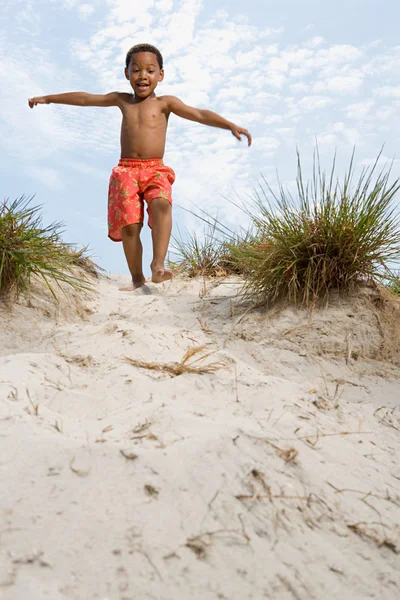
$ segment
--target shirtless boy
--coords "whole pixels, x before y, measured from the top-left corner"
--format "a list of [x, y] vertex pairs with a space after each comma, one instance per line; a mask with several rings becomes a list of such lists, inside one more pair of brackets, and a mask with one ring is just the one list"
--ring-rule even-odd
[[108, 235], [112, 241], [122, 241], [127, 262], [132, 279], [132, 285], [121, 289], [128, 291], [142, 286], [145, 282], [142, 266], [142, 246], [140, 237], [144, 216], [144, 199], [148, 205], [149, 225], [152, 229], [153, 257], [151, 265], [152, 281], [158, 283], [171, 279], [173, 273], [164, 266], [172, 228], [172, 204], [171, 187], [175, 179], [174, 171], [163, 163], [168, 120], [171, 113], [183, 118], [203, 124], [228, 130], [240, 141], [243, 134], [251, 146], [251, 136], [249, 132], [211, 111], [190, 107], [174, 96], [155, 96], [155, 88], [164, 79], [163, 59], [159, 50], [148, 44], [138, 44], [129, 50], [126, 57], [125, 75], [133, 90], [133, 94], [129, 93], [113, 92], [104, 95], [75, 92], [34, 97], [27, 100], [31, 109], [38, 104], [60, 104], [82, 106], [107, 107], [118, 106], [122, 113], [121, 140], [121, 156], [118, 166], [112, 170], [109, 187], [108, 206]]

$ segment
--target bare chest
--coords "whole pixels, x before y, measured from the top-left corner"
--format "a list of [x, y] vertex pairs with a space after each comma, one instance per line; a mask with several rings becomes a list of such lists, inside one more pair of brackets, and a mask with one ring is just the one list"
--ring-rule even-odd
[[162, 111], [158, 102], [144, 103], [138, 104], [128, 104], [124, 107], [123, 114], [123, 124], [128, 128], [142, 126], [153, 128], [157, 128], [162, 126], [166, 127], [167, 123], [166, 115]]

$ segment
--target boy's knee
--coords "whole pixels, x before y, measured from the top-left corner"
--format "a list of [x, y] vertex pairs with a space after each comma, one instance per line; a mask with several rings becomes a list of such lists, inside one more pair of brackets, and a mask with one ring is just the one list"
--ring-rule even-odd
[[153, 211], [156, 210], [162, 212], [169, 212], [171, 209], [171, 203], [165, 198], [159, 197], [161, 198], [156, 198], [151, 201], [150, 207]]
[[140, 232], [142, 228], [143, 224], [141, 223], [137, 223], [135, 224], [131, 224], [126, 226], [122, 228], [122, 232], [123, 236], [130, 237], [136, 237]]

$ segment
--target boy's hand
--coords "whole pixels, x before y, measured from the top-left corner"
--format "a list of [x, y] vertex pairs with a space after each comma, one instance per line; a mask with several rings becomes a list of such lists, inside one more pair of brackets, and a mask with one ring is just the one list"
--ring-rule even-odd
[[32, 108], [38, 104], [47, 104], [49, 103], [44, 95], [39, 97], [35, 97], [28, 99], [28, 103], [30, 108]]
[[231, 128], [232, 135], [233, 134], [239, 141], [243, 141], [241, 139], [241, 135], [245, 135], [247, 137], [248, 141], [248, 146], [251, 146], [252, 140], [251, 134], [245, 129], [242, 128], [235, 125], [234, 124]]

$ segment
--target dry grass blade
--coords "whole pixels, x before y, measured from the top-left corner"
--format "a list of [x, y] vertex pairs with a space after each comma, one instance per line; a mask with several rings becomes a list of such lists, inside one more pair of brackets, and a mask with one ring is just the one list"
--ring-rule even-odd
[[71, 258], [73, 263], [74, 264], [82, 269], [89, 275], [93, 277], [98, 278], [101, 272], [104, 272], [105, 270], [92, 260], [92, 256], [87, 254], [89, 250], [88, 245], [80, 249], [70, 248], [67, 248], [71, 254]]
[[120, 449], [120, 454], [129, 460], [135, 460], [139, 457], [138, 456], [133, 450], [130, 450]]
[[38, 402], [34, 403], [30, 395], [28, 388], [26, 388], [26, 392], [30, 403], [33, 409], [35, 417], [36, 416], [38, 416], [39, 412], [39, 404]]
[[[397, 406], [393, 407], [383, 406], [378, 408], [374, 411], [373, 416], [377, 418], [381, 424], [392, 428], [398, 431], [400, 430], [400, 411], [397, 410], [399, 408]], [[399, 416], [396, 415], [396, 411], [399, 413]]]
[[204, 364], [195, 364], [211, 355], [211, 353], [204, 354], [189, 363], [192, 357], [204, 351], [204, 347], [195, 347], [187, 350], [180, 362], [163, 364], [161, 363], [148, 362], [128, 357], [124, 357], [129, 363], [136, 367], [159, 372], [166, 373], [172, 376], [178, 376], [184, 373], [194, 373], [198, 374], [213, 373], [223, 368], [226, 368], [226, 363], [222, 362], [222, 361]]
[[354, 489], [350, 488], [339, 488], [337, 487], [329, 481], [325, 482], [335, 491], [335, 494], [339, 494], [348, 493], [357, 494], [361, 496], [360, 500], [363, 501], [367, 498], [371, 497], [384, 500], [392, 503], [400, 507], [400, 496], [395, 495], [391, 496], [387, 490], [385, 495], [375, 493], [371, 491], [367, 492], [363, 490]]
[[[194, 356], [200, 353], [204, 352], [205, 347], [203, 346], [200, 346], [196, 347], [192, 347], [187, 350], [184, 355], [181, 361], [181, 364], [185, 364]], [[192, 363], [202, 359], [209, 355], [209, 353], [206, 355], [204, 355], [197, 358], [196, 361], [192, 361]]]
[[[330, 433], [321, 433], [317, 431], [315, 434], [311, 434], [304, 436], [298, 436], [297, 439], [300, 440], [305, 440], [310, 446], [315, 447], [320, 439], [321, 438], [340, 436], [359, 435], [371, 435], [375, 432], [369, 431], [346, 431]], [[312, 437], [315, 437], [315, 440], [311, 440]]]
[[145, 486], [144, 484], [144, 490], [148, 496], [155, 497], [156, 499], [159, 495], [159, 489], [150, 484], [146, 484]]
[[358, 535], [365, 540], [369, 540], [373, 542], [380, 548], [384, 547], [387, 548], [396, 554], [400, 554], [400, 549], [396, 543], [392, 540], [386, 537], [381, 535], [372, 527], [365, 523], [359, 523], [346, 525], [349, 529]]
[[[248, 438], [263, 442], [267, 444], [274, 449], [277, 453], [286, 463], [295, 462], [298, 455], [298, 451], [294, 447], [290, 447], [286, 449], [282, 448], [270, 440], [264, 437], [261, 437], [245, 433]], [[251, 473], [255, 476], [255, 470]]]
[[312, 494], [306, 495], [297, 495], [275, 494], [252, 494], [254, 495], [246, 494], [235, 495], [235, 498], [240, 501], [248, 500], [252, 500], [252, 501], [265, 498], [271, 500], [275, 499], [288, 500], [306, 500], [309, 504], [312, 500]]
[[[246, 485], [249, 489], [251, 493], [241, 494], [234, 495], [236, 499], [242, 502], [249, 500], [251, 502], [257, 501], [263, 499], [267, 499], [271, 502], [276, 499], [283, 500], [297, 500], [306, 501], [308, 506], [310, 505], [313, 500], [313, 494], [304, 495], [298, 494], [273, 493], [272, 489], [266, 481], [265, 476], [259, 469], [253, 468], [249, 474], [250, 478], [247, 479]], [[261, 488], [261, 490], [255, 486], [251, 478], [257, 482]]]
[[286, 450], [285, 450], [278, 448], [279, 453], [281, 457], [284, 461], [288, 463], [290, 462], [294, 462], [298, 455], [298, 451], [294, 448], [292, 447]]
[[206, 532], [190, 538], [186, 541], [185, 546], [191, 550], [200, 559], [206, 558], [207, 552], [212, 545], [214, 537], [225, 536], [231, 536], [238, 543], [248, 545], [250, 540], [246, 533], [242, 530], [230, 529], [221, 529], [214, 531]]
[[151, 422], [147, 421], [140, 423], [132, 429], [132, 433], [135, 434], [139, 434], [149, 429], [151, 425]]

